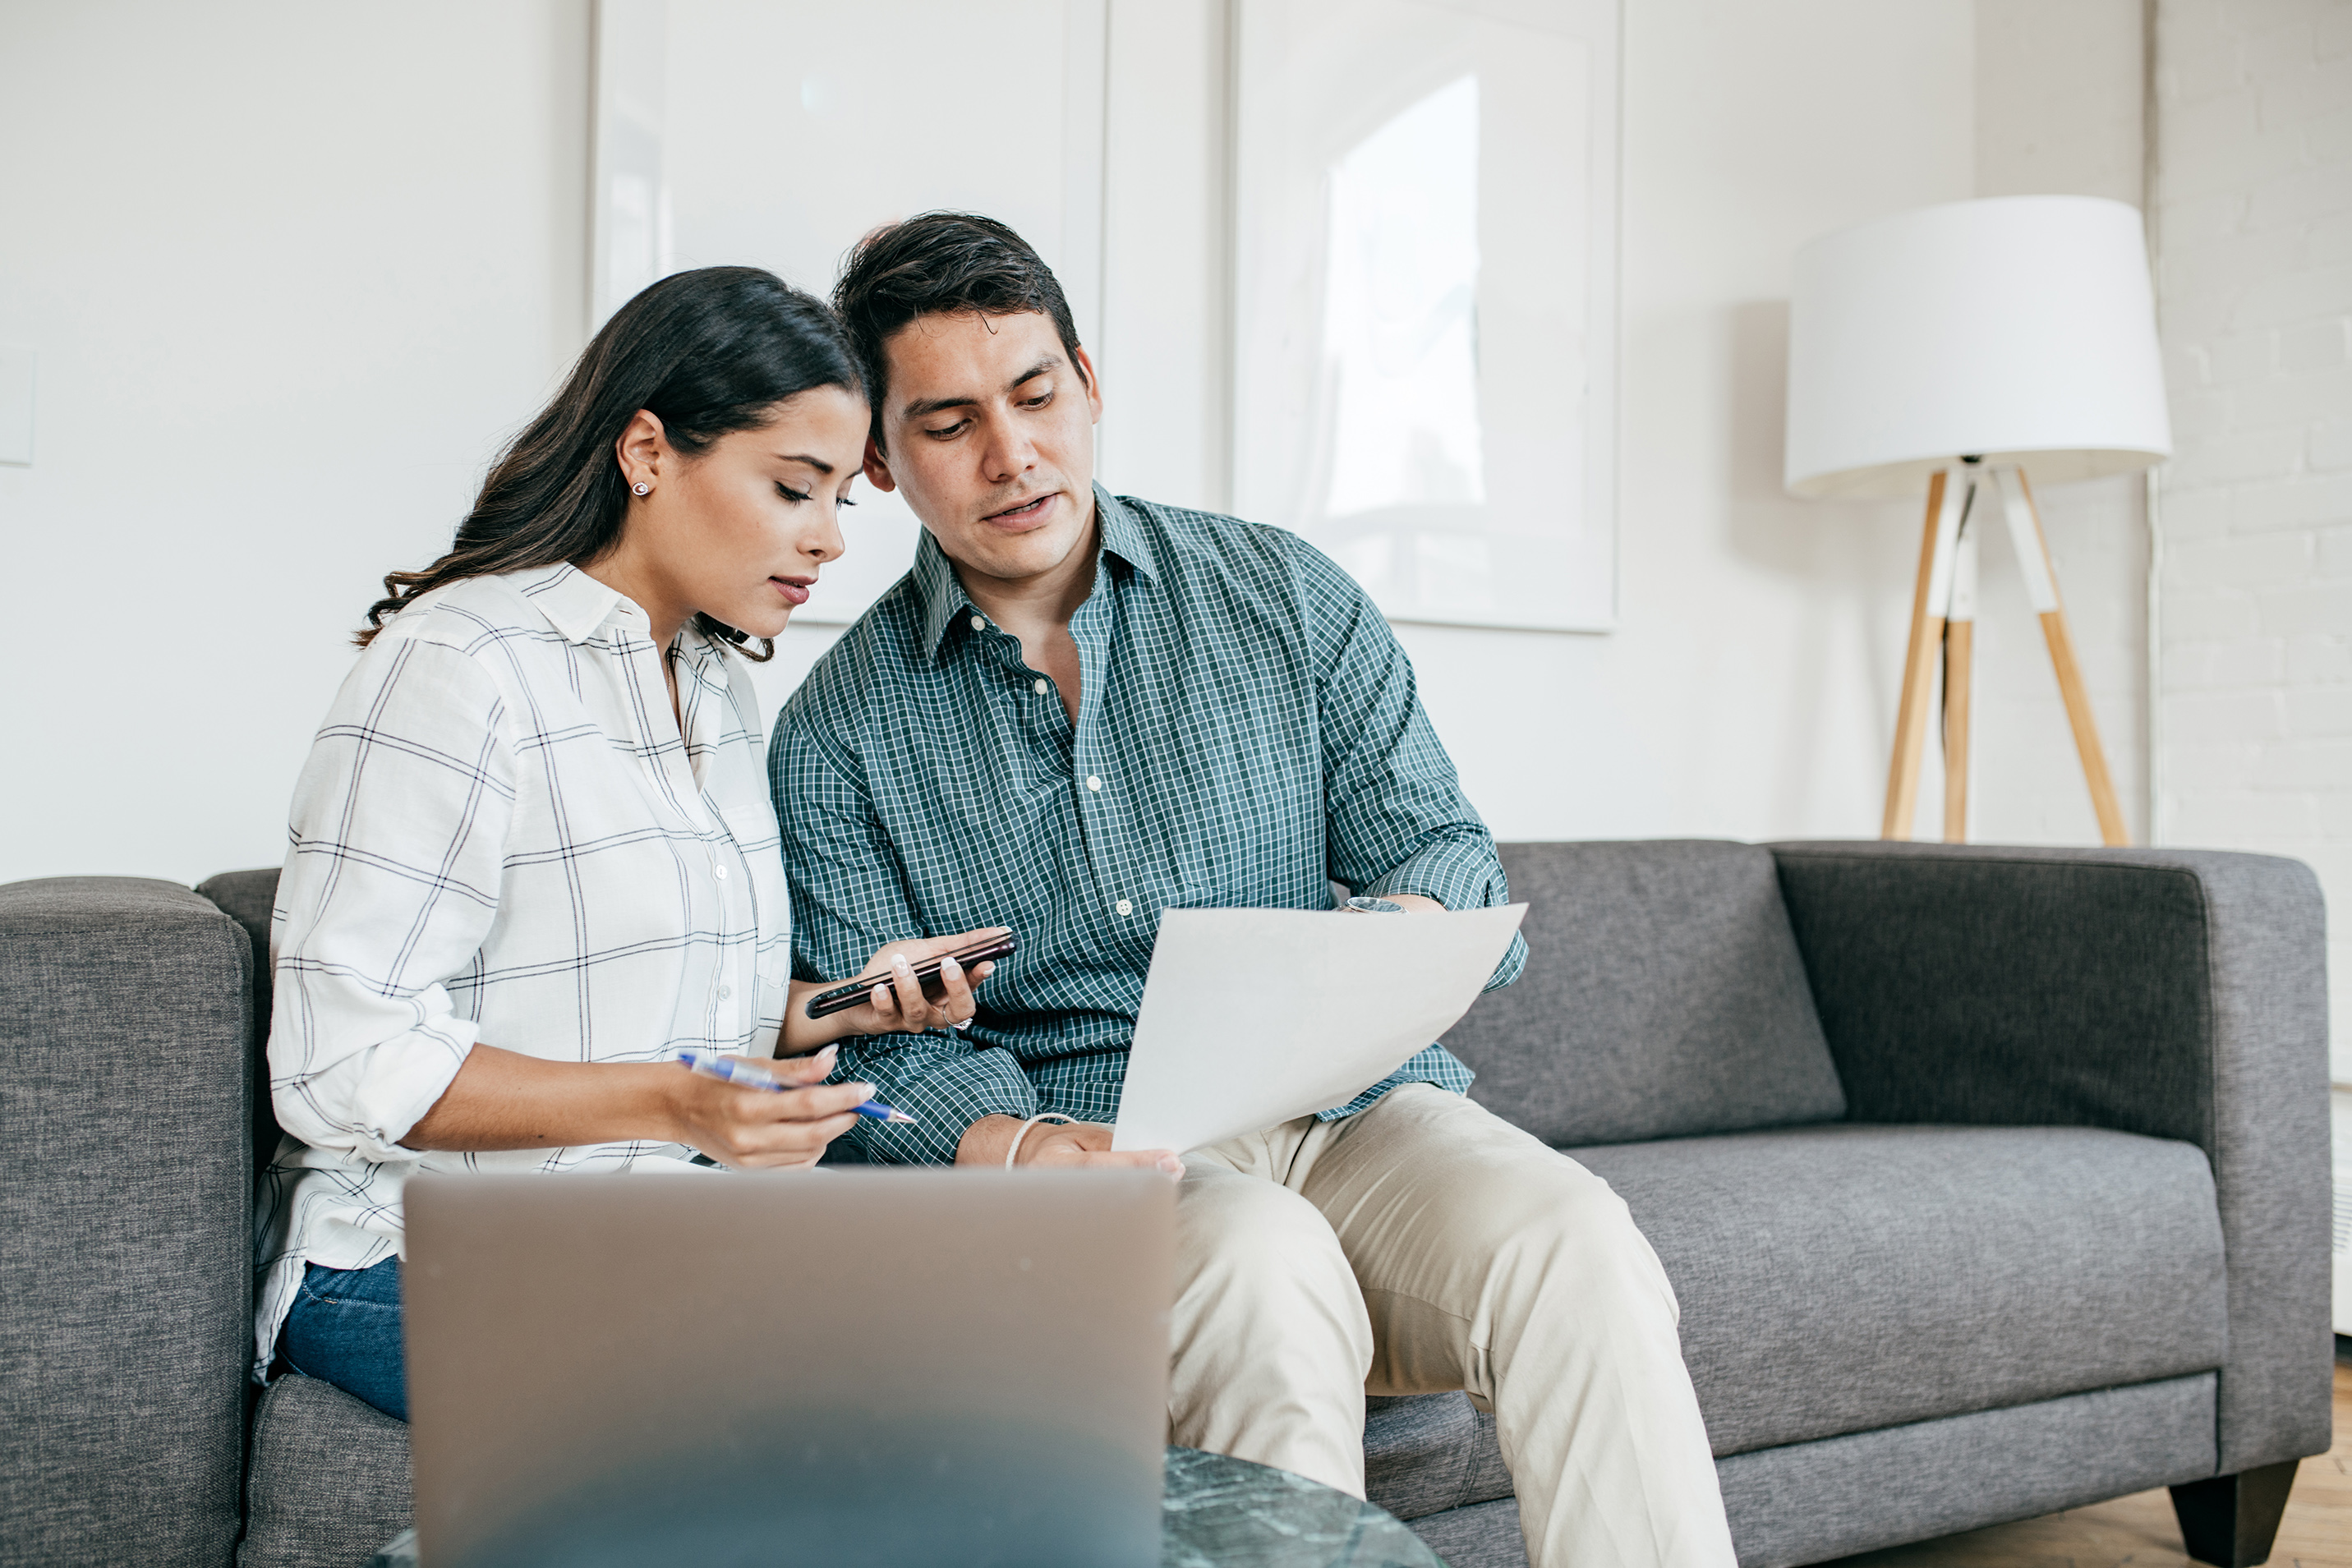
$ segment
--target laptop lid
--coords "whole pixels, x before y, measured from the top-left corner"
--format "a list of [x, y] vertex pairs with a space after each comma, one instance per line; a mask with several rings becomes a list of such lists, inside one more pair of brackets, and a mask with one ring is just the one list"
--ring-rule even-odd
[[404, 1281], [415, 1509], [421, 1559], [434, 1568], [564, 1563], [1113, 1565], [1159, 1563], [1174, 1186], [1157, 1173], [853, 1169], [674, 1176], [419, 1174], [405, 1186], [408, 1251]]

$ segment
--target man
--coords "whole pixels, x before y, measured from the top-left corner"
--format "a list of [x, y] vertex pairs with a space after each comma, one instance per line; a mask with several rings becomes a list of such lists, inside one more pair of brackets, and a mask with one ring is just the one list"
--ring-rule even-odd
[[[1022, 949], [989, 983], [969, 1031], [845, 1041], [837, 1070], [919, 1118], [914, 1126], [865, 1123], [852, 1134], [870, 1159], [891, 1162], [1158, 1166], [1181, 1178], [1170, 1415], [1171, 1440], [1285, 1468], [1362, 1496], [1363, 1396], [1464, 1388], [1494, 1411], [1537, 1568], [1658, 1563], [1727, 1568], [1733, 1560], [1707, 1441], [1679, 1349], [1672, 1287], [1622, 1203], [1599, 1178], [1467, 1100], [1468, 1069], [1434, 1044], [1349, 1104], [1188, 1155], [1110, 1151], [1110, 1131], [1160, 909], [1174, 906], [1330, 907], [1330, 880], [1413, 911], [1506, 902], [1496, 851], [1421, 709], [1409, 662], [1363, 591], [1326, 558], [1286, 531], [1112, 496], [1093, 485], [1093, 431], [1103, 392], [1051, 270], [1006, 226], [978, 216], [934, 213], [874, 233], [853, 253], [835, 296], [865, 364], [876, 409], [865, 472], [878, 488], [901, 491], [925, 528], [915, 568], [824, 657], [779, 718], [770, 766], [793, 902], [797, 973], [845, 976], [886, 940], [1003, 924], [1018, 931]], [[1516, 978], [1526, 951], [1517, 942], [1491, 984]]]

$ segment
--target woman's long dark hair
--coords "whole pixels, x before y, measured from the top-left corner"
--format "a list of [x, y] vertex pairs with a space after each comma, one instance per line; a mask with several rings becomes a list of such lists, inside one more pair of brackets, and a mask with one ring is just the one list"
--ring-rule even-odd
[[[425, 591], [465, 579], [598, 559], [618, 543], [630, 494], [614, 444], [639, 409], [656, 415], [672, 447], [691, 458], [722, 435], [764, 423], [778, 403], [801, 392], [828, 385], [863, 391], [854, 351], [839, 321], [825, 305], [759, 268], [721, 266], [673, 275], [646, 288], [616, 311], [584, 350], [561, 392], [498, 458], [446, 554], [422, 570], [390, 572], [355, 641], [366, 647], [389, 616]], [[761, 661], [772, 656], [772, 642], [753, 653], [744, 633], [698, 613], [697, 627]]]

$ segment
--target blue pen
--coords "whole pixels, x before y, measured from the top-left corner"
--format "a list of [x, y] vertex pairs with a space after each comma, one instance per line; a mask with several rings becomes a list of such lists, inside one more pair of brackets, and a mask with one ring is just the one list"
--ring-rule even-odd
[[[676, 1051], [677, 1060], [695, 1072], [726, 1081], [743, 1087], [777, 1092], [803, 1086], [785, 1082], [752, 1061], [688, 1047]], [[852, 1108], [854, 1114], [887, 1123], [914, 1124], [916, 1118], [877, 1101], [868, 1101]]]

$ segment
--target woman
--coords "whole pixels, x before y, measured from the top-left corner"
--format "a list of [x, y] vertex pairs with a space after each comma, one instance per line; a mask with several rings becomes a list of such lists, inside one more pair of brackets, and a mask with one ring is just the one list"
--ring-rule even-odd
[[[643, 292], [598, 332], [558, 395], [497, 462], [448, 553], [423, 571], [391, 573], [297, 786], [273, 930], [272, 1099], [287, 1137], [262, 1181], [257, 1377], [278, 1359], [405, 1419], [398, 1280], [404, 1178], [416, 1169], [543, 1171], [688, 1170], [694, 1156], [751, 1169], [813, 1165], [871, 1088], [822, 1084], [842, 1036], [959, 1026], [973, 1013], [971, 980], [947, 964], [943, 998], [927, 1001], [909, 965], [968, 944], [978, 933], [886, 946], [867, 968], [880, 982], [860, 1008], [812, 1021], [801, 1004], [822, 982], [790, 981], [787, 897], [747, 659], [762, 659], [842, 541], [836, 517], [861, 462], [870, 413], [845, 335], [827, 308], [758, 269], [726, 267], [673, 276]], [[678, 1065], [681, 1047], [772, 1057], [782, 1046], [783, 1093], [740, 1087]]]

